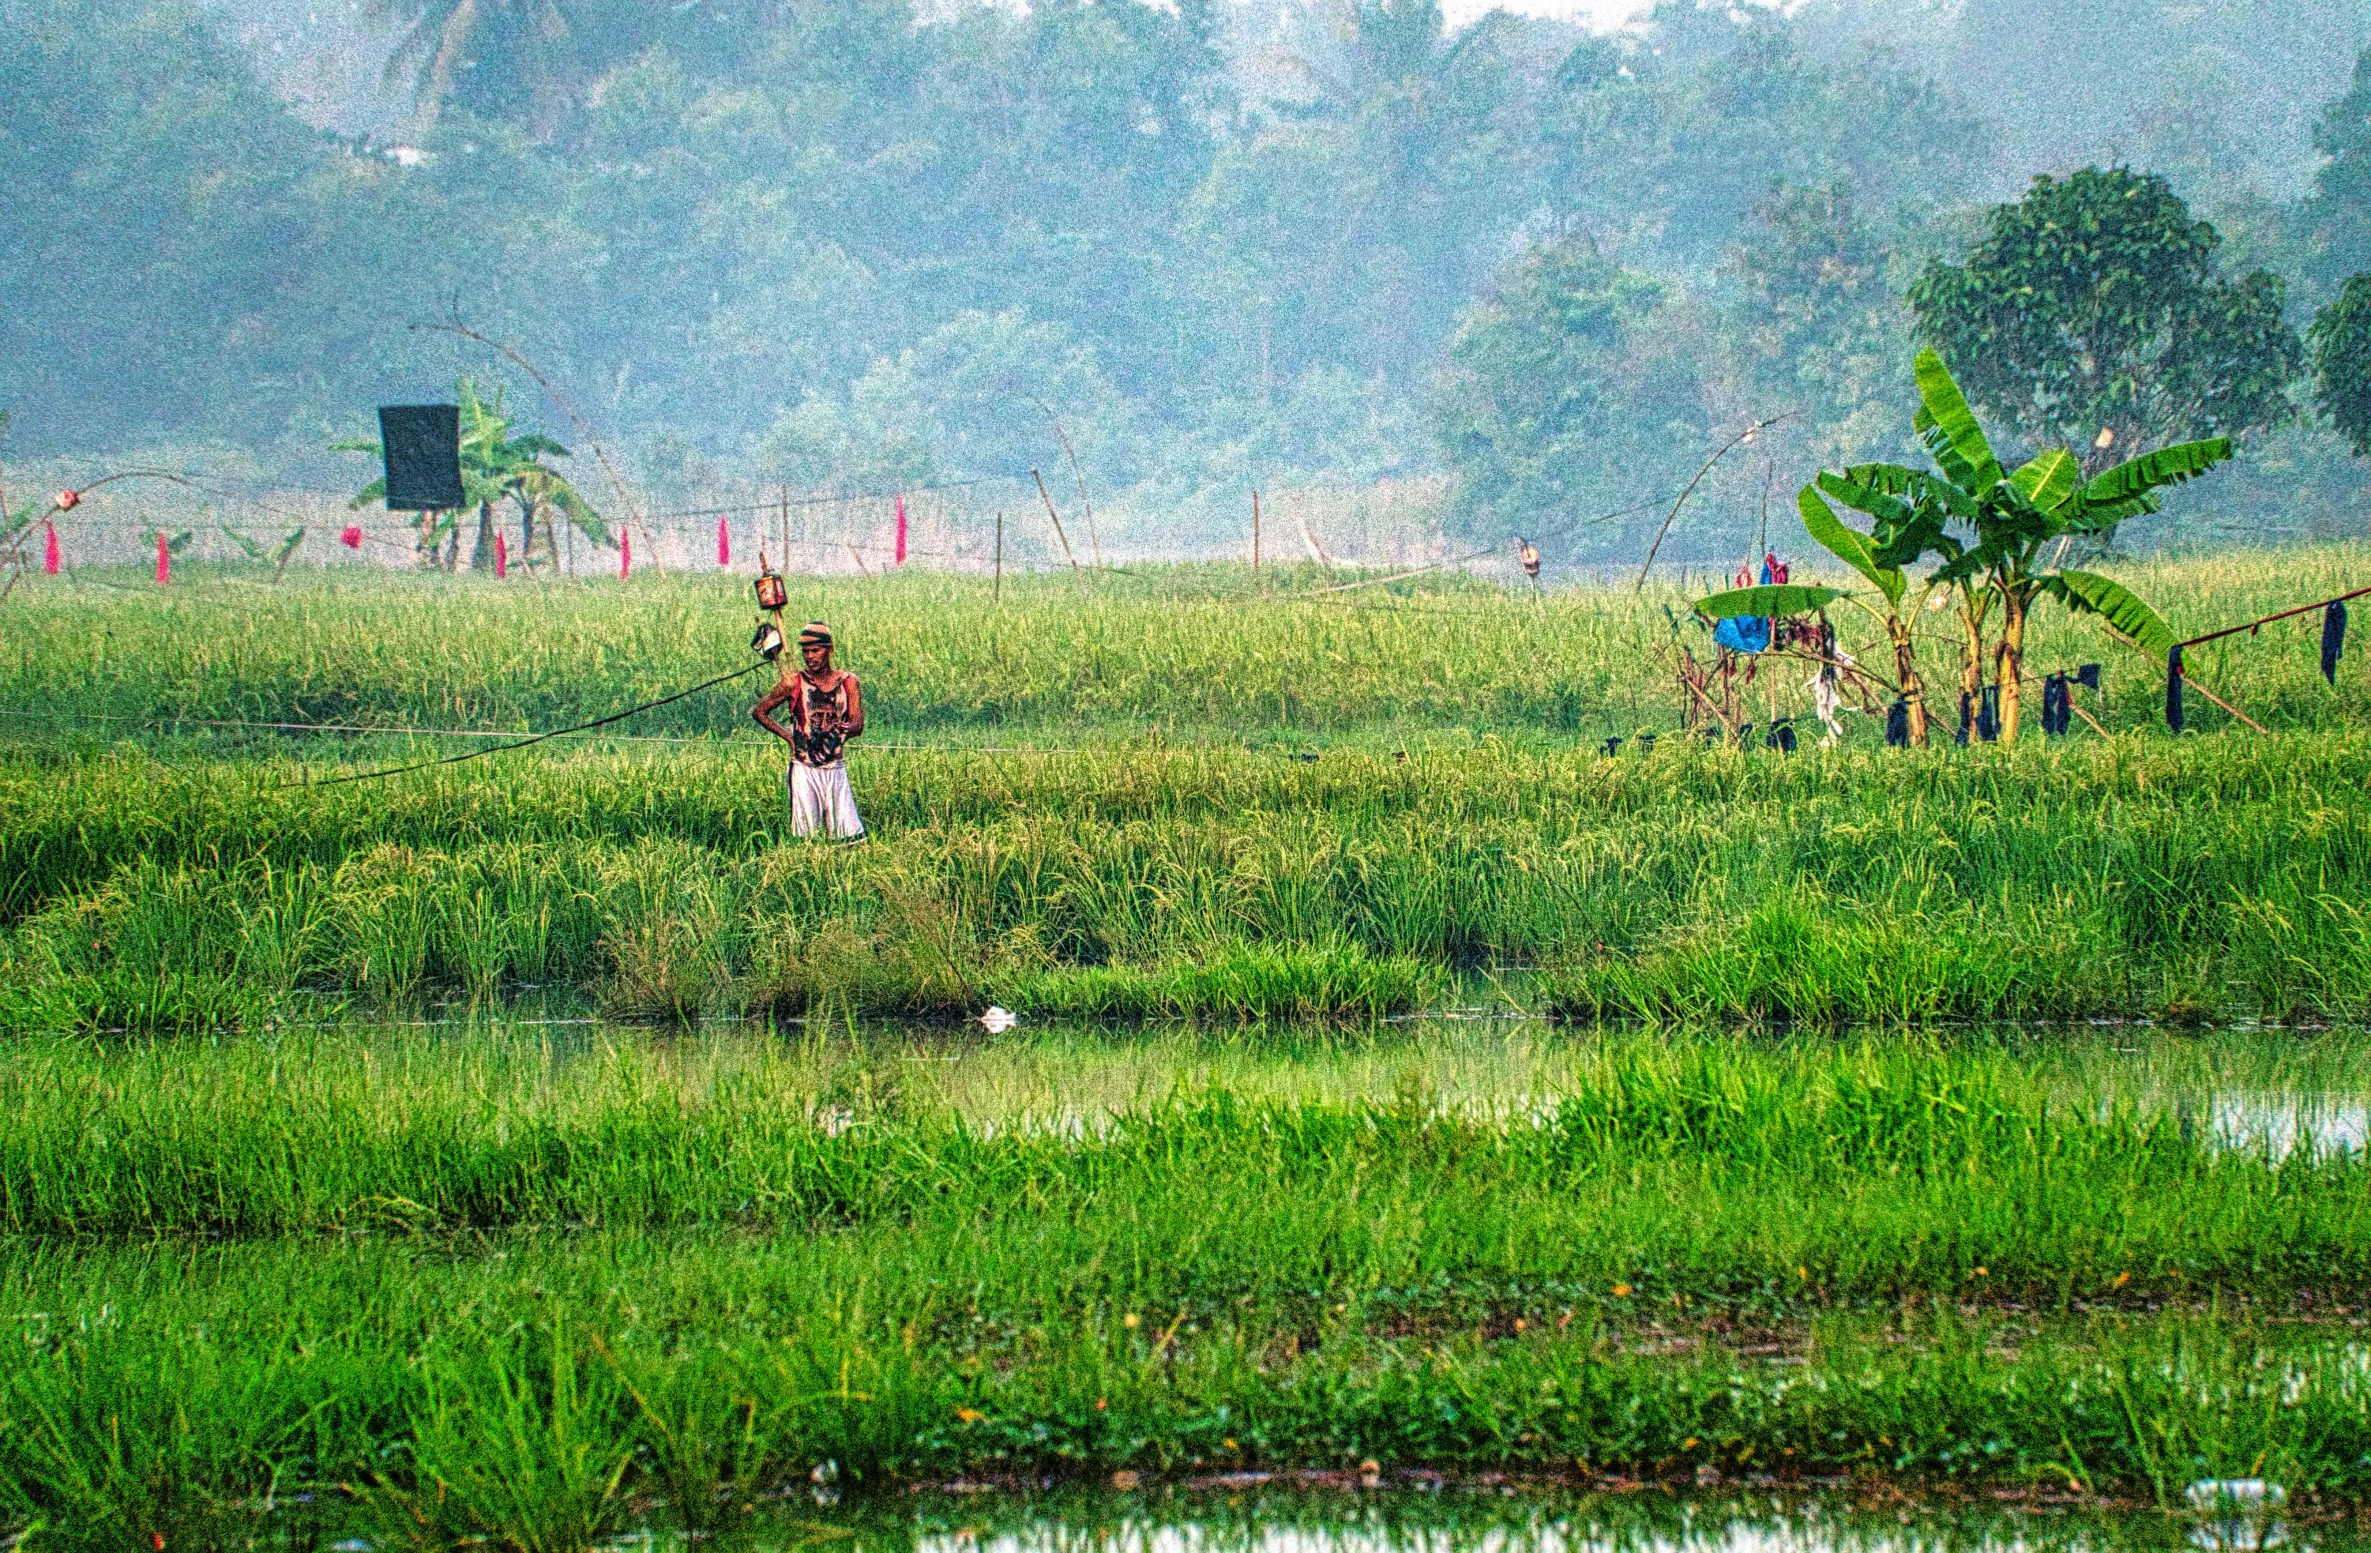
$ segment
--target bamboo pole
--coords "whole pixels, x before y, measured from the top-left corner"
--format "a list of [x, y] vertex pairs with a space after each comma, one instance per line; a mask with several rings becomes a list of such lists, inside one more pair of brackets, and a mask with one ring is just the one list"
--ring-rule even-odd
[[2196, 690], [2214, 704], [2230, 715], [2245, 723], [2260, 734], [2268, 734], [2268, 730], [2231, 704], [2224, 701], [2188, 672], [2185, 667], [2181, 675], [2183, 683]]
[[1069, 544], [1058, 515], [1041, 475], [1037, 469], [1032, 468], [1032, 474], [1065, 555], [1076, 573], [1079, 569], [1079, 564]]

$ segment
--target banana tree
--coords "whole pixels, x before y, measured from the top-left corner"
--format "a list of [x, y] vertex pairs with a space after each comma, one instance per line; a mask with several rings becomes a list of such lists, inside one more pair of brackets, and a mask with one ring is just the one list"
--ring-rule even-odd
[[[1929, 737], [1923, 679], [1917, 668], [1912, 623], [1940, 584], [1932, 577], [1913, 590], [1906, 568], [1931, 551], [1954, 560], [1963, 547], [1945, 532], [1945, 511], [1930, 497], [1897, 494], [1824, 470], [1798, 493], [1798, 508], [1810, 537], [1875, 587], [1885, 606], [1880, 611], [1853, 595], [1847, 598], [1883, 628], [1894, 657], [1895, 691], [1906, 703], [1910, 743], [1923, 746]], [[1821, 493], [1872, 519], [1872, 531], [1866, 535], [1842, 522]]]
[[306, 538], [307, 529], [300, 526], [288, 534], [276, 545], [267, 545], [227, 526], [220, 526], [223, 533], [238, 545], [250, 561], [272, 566], [275, 584], [281, 580], [289, 563]]
[[2085, 480], [2077, 456], [2064, 448], [2048, 450], [2013, 471], [2004, 471], [1952, 375], [1935, 350], [1921, 350], [1914, 366], [1922, 404], [1912, 423], [1937, 467], [1927, 471], [1882, 464], [1853, 465], [1841, 477], [1821, 476], [1819, 489], [1876, 520], [1887, 539], [1871, 559], [1905, 567], [1929, 552], [1942, 560], [1925, 585], [1955, 590], [1968, 640], [1968, 689], [1981, 684], [1985, 622], [1995, 604], [2001, 609], [2000, 637], [1992, 650], [1992, 667], [2000, 689], [2003, 741], [2014, 742], [2020, 725], [2020, 694], [2026, 627], [2035, 602], [2046, 595], [2077, 612], [2098, 614], [2118, 635], [2159, 656], [2172, 645], [2173, 633], [2154, 609], [2109, 577], [2046, 564], [2043, 553], [2066, 536], [2104, 533], [2132, 517], [2159, 510], [2162, 492], [2231, 457], [2231, 441], [2220, 437], [2173, 445], [2126, 461]]
[[[597, 546], [614, 547], [615, 541], [601, 516], [545, 458], [571, 456], [567, 447], [538, 432], [511, 437], [500, 388], [490, 403], [480, 396], [472, 379], [462, 378], [455, 388], [460, 417], [459, 458], [464, 496], [463, 507], [447, 513], [423, 513], [418, 543], [423, 556], [433, 563], [437, 548], [450, 538], [445, 569], [457, 566], [459, 512], [475, 507], [479, 525], [470, 563], [473, 570], [494, 569], [494, 507], [505, 501], [517, 502], [522, 514], [522, 562], [534, 563], [540, 524], [545, 563], [556, 558], [557, 546], [550, 515], [556, 511]], [[354, 510], [385, 498], [384, 477], [366, 484], [349, 503]], [[333, 449], [384, 455], [378, 440], [358, 439], [332, 444]]]

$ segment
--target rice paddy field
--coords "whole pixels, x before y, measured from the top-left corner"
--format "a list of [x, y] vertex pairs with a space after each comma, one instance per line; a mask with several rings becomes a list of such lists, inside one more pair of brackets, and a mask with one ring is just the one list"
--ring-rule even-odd
[[[2370, 1039], [2371, 684], [2358, 639], [2325, 685], [2314, 616], [2196, 654], [2197, 678], [2264, 731], [2193, 700], [2187, 734], [2162, 729], [2163, 670], [2086, 622], [2044, 617], [2035, 668], [2104, 664], [2093, 729], [2001, 746], [1892, 751], [1863, 712], [1820, 749], [1800, 664], [1745, 689], [1759, 721], [1796, 716], [1796, 753], [1680, 736], [1669, 588], [1511, 591], [1430, 577], [1329, 594], [1341, 576], [1183, 567], [1081, 577], [798, 579], [792, 609], [832, 621], [872, 711], [851, 767], [871, 839], [840, 848], [790, 839], [779, 755], [746, 721], [747, 678], [582, 738], [363, 782], [332, 781], [608, 714], [749, 662], [746, 584], [709, 575], [587, 585], [435, 577], [32, 581], [0, 607], [0, 1335], [0, 1520], [39, 1539], [109, 1546], [608, 1547], [629, 1536], [897, 1543], [1257, 1540], [1222, 1497], [1291, 1480], [1383, 1541], [1502, 1537], [1510, 1510], [1346, 1508], [1500, 1484], [1556, 1496], [1572, 1540], [1668, 1545], [1707, 1534], [1619, 1506], [1639, 1482], [1726, 1493], [1938, 1507], [2019, 1496], [2135, 1517], [2112, 1536], [2179, 1541], [2184, 1488], [2202, 1478], [2274, 1479], [2297, 1516], [2335, 1527], [2371, 1501]], [[2371, 549], [2129, 562], [2119, 574], [2193, 632], [2361, 585]], [[1953, 678], [1949, 625], [1936, 624], [1928, 678]]]

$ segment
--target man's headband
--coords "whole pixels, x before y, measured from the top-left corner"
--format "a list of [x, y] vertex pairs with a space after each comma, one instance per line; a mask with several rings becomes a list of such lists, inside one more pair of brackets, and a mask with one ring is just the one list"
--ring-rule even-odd
[[798, 642], [802, 648], [812, 645], [828, 647], [833, 646], [833, 638], [829, 629], [822, 622], [810, 622], [801, 629], [798, 636]]

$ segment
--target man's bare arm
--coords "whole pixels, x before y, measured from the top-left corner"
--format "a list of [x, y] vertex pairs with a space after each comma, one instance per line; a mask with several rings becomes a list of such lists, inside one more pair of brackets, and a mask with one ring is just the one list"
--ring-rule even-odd
[[848, 715], [843, 735], [844, 739], [853, 739], [863, 734], [865, 722], [860, 683], [855, 675], [847, 673], [844, 677], [848, 687]]
[[779, 682], [750, 709], [752, 718], [770, 732], [787, 743], [796, 744], [794, 734], [770, 715], [774, 709], [790, 701], [796, 693], [796, 682]]

